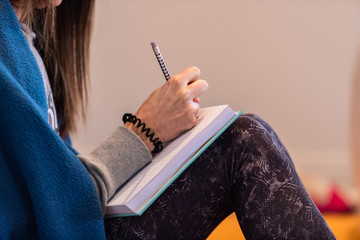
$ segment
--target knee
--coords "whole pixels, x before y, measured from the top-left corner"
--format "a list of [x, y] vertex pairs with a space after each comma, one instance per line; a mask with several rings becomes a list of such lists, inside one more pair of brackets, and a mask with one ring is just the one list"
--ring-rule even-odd
[[248, 121], [254, 125], [258, 125], [264, 127], [264, 128], [268, 128], [269, 124], [259, 116], [255, 114], [251, 113], [245, 113], [247, 114], [243, 114], [238, 118], [242, 118], [247, 119], [244, 121]]
[[249, 113], [251, 114], [244, 114], [239, 117], [239, 123], [236, 124], [238, 124], [244, 128], [249, 128], [248, 130], [253, 132], [255, 134], [259, 134], [259, 133], [264, 136], [264, 134], [269, 136], [274, 139], [279, 143], [282, 144], [278, 136], [274, 130], [267, 122], [257, 115], [253, 114]]
[[261, 133], [261, 135], [265, 134], [261, 132], [267, 132], [270, 127], [264, 120], [257, 115], [250, 113], [246, 113], [248, 114], [243, 114], [235, 121], [233, 125], [235, 127], [242, 132], [246, 132], [252, 135], [256, 135], [260, 133]]
[[292, 163], [291, 159], [285, 147], [282, 143], [280, 139], [270, 125], [258, 116], [254, 114], [243, 114], [234, 122], [233, 131], [237, 136], [236, 141], [241, 148], [245, 150], [248, 156], [254, 155], [255, 156], [261, 156], [262, 161], [269, 161], [276, 165], [281, 165], [283, 161]]
[[238, 140], [244, 144], [248, 144], [260, 146], [264, 148], [268, 148], [279, 147], [284, 148], [282, 143], [278, 136], [273, 129], [268, 123], [258, 116], [254, 114], [243, 114], [234, 122], [232, 130], [234, 132], [238, 135]]
[[268, 143], [267, 139], [269, 139], [269, 133], [264, 126], [263, 121], [259, 121], [260, 118], [254, 114], [242, 114], [230, 127], [224, 134], [231, 140], [234, 150], [241, 150], [241, 152], [261, 147], [261, 148]]

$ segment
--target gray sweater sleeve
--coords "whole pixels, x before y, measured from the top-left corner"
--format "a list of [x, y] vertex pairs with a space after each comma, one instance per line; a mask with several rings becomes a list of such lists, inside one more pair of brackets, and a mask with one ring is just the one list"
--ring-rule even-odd
[[152, 157], [146, 146], [140, 138], [135, 133], [124, 127], [118, 127], [114, 133], [104, 141], [92, 152], [88, 156], [80, 155], [78, 156], [89, 172], [92, 179], [95, 185], [100, 198], [101, 205], [104, 213], [106, 203], [109, 199], [123, 183], [136, 173], [140, 169], [152, 160]]

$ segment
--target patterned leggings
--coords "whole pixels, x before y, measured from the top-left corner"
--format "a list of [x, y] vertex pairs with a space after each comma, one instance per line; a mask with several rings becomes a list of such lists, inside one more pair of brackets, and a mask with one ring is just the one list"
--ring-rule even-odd
[[335, 237], [305, 190], [295, 170], [294, 165], [287, 151], [271, 127], [257, 116], [246, 114], [241, 116], [186, 170], [180, 176], [145, 212], [142, 216], [105, 219], [106, 235], [110, 239], [205, 239], [221, 221], [234, 211], [246, 239], [327, 239], [335, 239]]

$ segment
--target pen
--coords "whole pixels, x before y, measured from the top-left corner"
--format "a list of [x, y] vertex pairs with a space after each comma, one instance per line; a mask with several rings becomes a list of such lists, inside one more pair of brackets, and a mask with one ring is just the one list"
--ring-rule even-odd
[[152, 41], [151, 44], [151, 45], [156, 57], [161, 69], [166, 80], [167, 81], [170, 77], [170, 75], [167, 68], [163, 58], [160, 52], [160, 50], [156, 42]]

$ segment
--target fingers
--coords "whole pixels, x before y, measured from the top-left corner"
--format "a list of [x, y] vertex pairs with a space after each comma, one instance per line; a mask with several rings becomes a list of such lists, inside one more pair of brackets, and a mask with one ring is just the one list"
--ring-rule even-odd
[[198, 115], [200, 110], [200, 105], [196, 102], [191, 101], [191, 103], [188, 103], [191, 105], [190, 109], [192, 110], [187, 111], [188, 121], [189, 124], [186, 130], [191, 128], [195, 126], [197, 122]]
[[200, 106], [199, 103], [194, 101], [193, 103], [194, 107], [194, 109], [193, 114], [195, 118], [197, 118], [200, 110]]
[[188, 85], [187, 88], [189, 92], [191, 99], [194, 99], [200, 96], [207, 91], [208, 87], [208, 85], [206, 81], [204, 80], [197, 80]]
[[199, 104], [200, 104], [200, 98], [198, 97], [196, 97], [192, 100], [195, 102]]
[[196, 123], [196, 121], [200, 108], [200, 101], [199, 97], [206, 92], [208, 88], [208, 84], [205, 80], [199, 79], [200, 75], [200, 69], [196, 67], [189, 67], [173, 77], [168, 82], [173, 90], [176, 90], [173, 92], [183, 93], [185, 94], [181, 95], [181, 99], [185, 100], [186, 104], [193, 105], [189, 108], [185, 108], [188, 116], [193, 119], [191, 122], [193, 127]]
[[169, 81], [177, 81], [180, 85], [185, 86], [195, 81], [199, 78], [200, 74], [200, 69], [196, 67], [190, 67], [185, 69], [173, 77], [174, 78], [169, 79]]
[[167, 82], [167, 84], [174, 92], [178, 90], [178, 89], [182, 89], [180, 90], [186, 94], [184, 95], [186, 99], [191, 99], [198, 103], [199, 103], [197, 98], [207, 91], [208, 87], [207, 81], [199, 79], [200, 73], [200, 69], [196, 67], [189, 67], [177, 74]]

